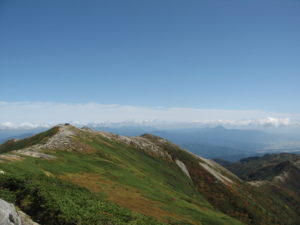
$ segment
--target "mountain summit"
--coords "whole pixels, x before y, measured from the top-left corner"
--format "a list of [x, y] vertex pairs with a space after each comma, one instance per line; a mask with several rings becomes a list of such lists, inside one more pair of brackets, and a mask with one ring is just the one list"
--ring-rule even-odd
[[269, 224], [298, 224], [300, 211], [296, 206], [300, 203], [299, 196], [294, 192], [289, 191], [269, 182], [259, 186], [244, 181], [217, 163], [193, 154], [164, 139], [154, 135], [146, 134], [136, 137], [121, 136], [107, 132], [95, 131], [87, 127], [78, 128], [68, 124], [61, 124], [39, 134], [25, 139], [8, 141], [0, 146], [0, 185], [1, 189], [0, 198], [13, 203], [41, 224], [177, 224], [229, 224]]

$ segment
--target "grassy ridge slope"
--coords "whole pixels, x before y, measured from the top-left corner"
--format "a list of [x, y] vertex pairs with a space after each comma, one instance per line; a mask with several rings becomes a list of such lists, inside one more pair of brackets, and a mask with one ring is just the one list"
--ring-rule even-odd
[[[70, 126], [63, 126], [73, 135], [64, 138], [63, 142], [72, 142], [71, 149], [67, 150], [64, 144], [61, 150], [57, 144], [55, 148], [39, 150], [57, 158], [49, 160], [24, 156], [22, 160], [8, 160], [0, 163], [0, 167], [10, 178], [5, 178], [0, 184], [3, 189], [0, 193], [0, 197], [9, 196], [26, 212], [42, 222], [44, 217], [52, 215], [60, 220], [48, 224], [84, 224], [93, 214], [97, 214], [96, 220], [91, 220], [89, 224], [158, 224], [158, 222], [170, 224], [219, 225], [258, 224], [265, 225], [280, 224], [293, 225], [297, 224], [299, 209], [294, 207], [300, 200], [296, 199], [292, 201], [294, 193], [288, 193], [275, 187], [264, 186], [257, 188], [242, 181], [222, 167], [208, 160], [196, 156], [161, 138], [146, 134], [141, 137], [131, 138], [100, 132], [95, 132], [88, 129], [80, 129]], [[35, 192], [42, 190], [44, 202], [47, 207], [42, 209], [35, 205], [34, 200], [30, 198], [31, 194], [26, 195], [20, 190], [38, 188]], [[11, 188], [10, 182], [14, 183], [19, 182], [20, 177], [27, 176], [31, 177], [24, 185], [17, 188]], [[80, 200], [87, 198], [94, 199], [89, 201], [94, 212]], [[81, 196], [78, 201], [74, 199], [77, 195]], [[49, 185], [49, 189], [42, 188]], [[68, 195], [69, 191], [75, 195]], [[78, 152], [74, 146], [78, 146]]]
[[[36, 209], [36, 205], [30, 197], [23, 196], [22, 192], [24, 185], [14, 189], [9, 186], [1, 185], [14, 195], [19, 206], [34, 218], [47, 223], [43, 218], [53, 214], [59, 219], [59, 224], [123, 224], [124, 220], [120, 222], [112, 221], [106, 223], [96, 222], [102, 221], [100, 217], [91, 221], [86, 218], [93, 216], [95, 211], [90, 212], [89, 208], [81, 206], [82, 202], [74, 201], [71, 195], [65, 195], [69, 190], [77, 189], [69, 183], [85, 188], [73, 197], [90, 195], [99, 200], [90, 202], [98, 210], [100, 215], [115, 212], [113, 207], [108, 204], [112, 203], [120, 206], [121, 213], [114, 213], [114, 218], [122, 218], [122, 211], [126, 208], [138, 213], [131, 213], [129, 222], [147, 221], [146, 224], [151, 224], [149, 218], [170, 224], [234, 224], [238, 225], [242, 223], [216, 210], [197, 190], [190, 179], [184, 175], [176, 164], [154, 157], [127, 144], [117, 142], [98, 135], [81, 134], [75, 137], [76, 141], [81, 141], [93, 148], [92, 153], [81, 152], [51, 151], [53, 155], [58, 157], [54, 160], [46, 160], [38, 158], [26, 157], [20, 161], [11, 161], [0, 164], [0, 168], [7, 174], [17, 177], [15, 183], [19, 182], [19, 176], [30, 175], [30, 187], [34, 187], [50, 198], [46, 200], [47, 207], [42, 209]], [[57, 215], [55, 207], [65, 203], [62, 210]], [[100, 200], [106, 203], [103, 208], [96, 206]], [[150, 217], [139, 216], [137, 221], [135, 217], [143, 214]], [[76, 210], [83, 210], [76, 216]], [[56, 220], [48, 224], [57, 224]], [[65, 180], [61, 185], [58, 180]], [[58, 201], [59, 195], [63, 202]], [[45, 186], [50, 187], [45, 190]], [[74, 213], [70, 212], [75, 209]]]

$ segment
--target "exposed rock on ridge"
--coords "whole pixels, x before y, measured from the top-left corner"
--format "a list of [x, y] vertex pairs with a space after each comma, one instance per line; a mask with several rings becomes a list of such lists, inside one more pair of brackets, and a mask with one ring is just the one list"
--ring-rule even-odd
[[32, 221], [26, 214], [21, 211], [17, 211], [14, 205], [7, 202], [1, 199], [0, 200], [0, 224], [3, 225], [38, 225], [38, 224]]
[[189, 177], [191, 180], [191, 177], [188, 170], [185, 165], [184, 163], [179, 160], [175, 160], [176, 163], [185, 175]]

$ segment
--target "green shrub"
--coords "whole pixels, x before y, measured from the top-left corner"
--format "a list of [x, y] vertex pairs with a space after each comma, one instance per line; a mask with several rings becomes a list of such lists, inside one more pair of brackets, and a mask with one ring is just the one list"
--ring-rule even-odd
[[16, 203], [21, 209], [27, 213], [36, 221], [42, 224], [57, 225], [70, 225], [79, 224], [84, 225], [99, 224], [116, 225], [129, 224], [134, 225], [163, 224], [141, 214], [134, 213], [129, 210], [98, 198], [87, 190], [86, 189], [56, 178], [48, 177], [43, 175], [25, 176], [14, 176], [4, 175], [0, 177], [0, 185], [1, 189], [0, 194], [1, 197], [6, 196], [6, 200]]

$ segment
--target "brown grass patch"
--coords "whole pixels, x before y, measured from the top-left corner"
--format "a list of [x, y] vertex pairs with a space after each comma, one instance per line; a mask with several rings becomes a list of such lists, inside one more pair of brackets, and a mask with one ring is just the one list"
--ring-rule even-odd
[[173, 213], [161, 209], [162, 203], [153, 201], [144, 197], [138, 190], [132, 187], [121, 185], [111, 180], [106, 179], [97, 174], [89, 173], [81, 173], [77, 174], [66, 174], [59, 177], [71, 182], [88, 189], [92, 192], [97, 194], [103, 192], [107, 194], [107, 199], [115, 203], [132, 210], [155, 218], [161, 221], [166, 221], [166, 217], [171, 217], [177, 219], [186, 219], [188, 218], [183, 218]]

